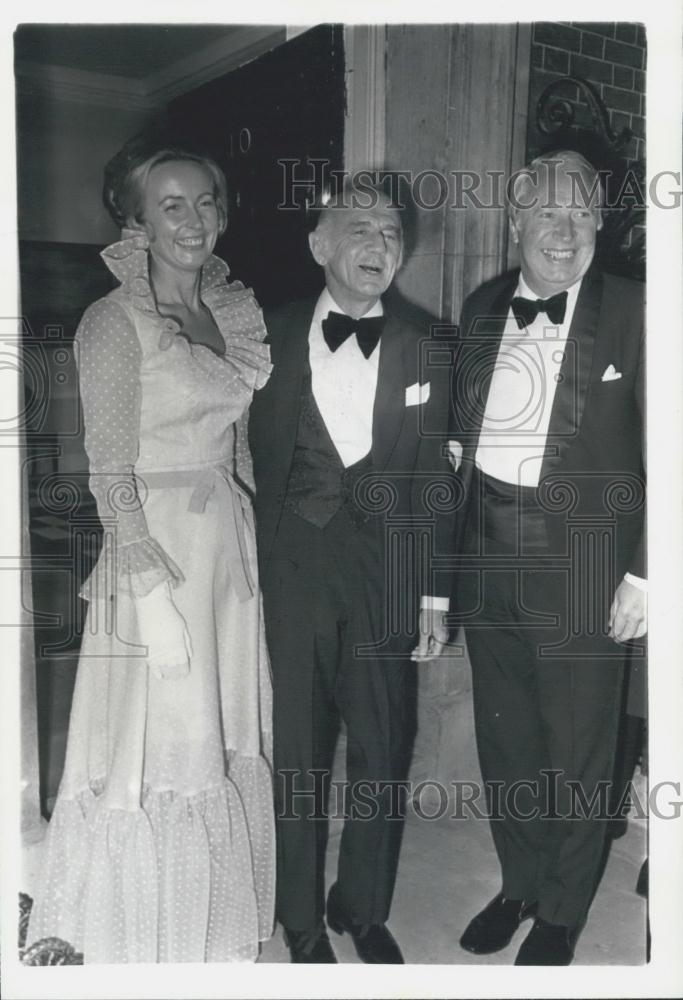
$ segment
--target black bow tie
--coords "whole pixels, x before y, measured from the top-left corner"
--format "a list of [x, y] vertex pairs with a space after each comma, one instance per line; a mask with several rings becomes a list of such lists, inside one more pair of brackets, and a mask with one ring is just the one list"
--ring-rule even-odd
[[522, 297], [514, 297], [511, 302], [511, 308], [520, 329], [531, 325], [539, 313], [545, 312], [552, 324], [561, 324], [564, 320], [568, 293], [564, 291], [544, 300], [540, 299], [533, 300]]
[[349, 316], [331, 310], [327, 317], [322, 323], [323, 336], [331, 352], [335, 352], [351, 335], [356, 334], [358, 344], [366, 359], [370, 356], [379, 341], [384, 323], [384, 316], [355, 319]]

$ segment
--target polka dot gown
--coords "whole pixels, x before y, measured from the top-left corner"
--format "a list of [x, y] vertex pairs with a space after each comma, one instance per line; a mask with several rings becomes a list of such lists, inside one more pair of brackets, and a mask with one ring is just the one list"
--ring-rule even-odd
[[[32, 911], [27, 942], [56, 934], [84, 952], [85, 962], [253, 961], [273, 928], [274, 866], [271, 754], [271, 689], [260, 596], [236, 590], [228, 519], [238, 519], [250, 579], [258, 580], [253, 518], [245, 493], [253, 484], [246, 434], [246, 412], [254, 390], [265, 384], [271, 368], [261, 312], [250, 290], [227, 280], [227, 265], [213, 256], [202, 269], [201, 295], [224, 337], [224, 356], [189, 342], [176, 323], [158, 314], [149, 282], [146, 238], [124, 229], [122, 240], [103, 251], [103, 258], [122, 285], [87, 309], [75, 338], [92, 487], [105, 533], [101, 556], [82, 592], [89, 604], [73, 701], [64, 773], [43, 849], [41, 887]], [[137, 629], [135, 599], [167, 581], [173, 588], [173, 599], [188, 625], [193, 648], [189, 676], [162, 681], [149, 671]], [[199, 482], [204, 490], [202, 503], [193, 503]]]

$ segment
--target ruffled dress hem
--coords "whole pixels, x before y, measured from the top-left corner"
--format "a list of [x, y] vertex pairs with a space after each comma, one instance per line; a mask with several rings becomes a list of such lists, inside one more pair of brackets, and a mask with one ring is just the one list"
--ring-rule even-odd
[[259, 943], [272, 935], [274, 916], [272, 777], [265, 758], [231, 754], [228, 774], [220, 785], [185, 796], [170, 790], [143, 789], [140, 808], [133, 811], [109, 807], [103, 778], [73, 795], [60, 791], [43, 848], [41, 897], [29, 923], [28, 943], [49, 936], [59, 936], [84, 953], [85, 963], [226, 962], [256, 960]]

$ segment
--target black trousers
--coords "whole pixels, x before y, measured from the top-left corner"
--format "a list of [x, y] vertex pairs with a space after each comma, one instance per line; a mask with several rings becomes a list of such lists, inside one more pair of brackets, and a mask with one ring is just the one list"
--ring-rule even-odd
[[274, 760], [276, 773], [277, 873], [276, 918], [291, 930], [307, 930], [323, 917], [325, 905], [324, 867], [328, 828], [325, 808], [334, 751], [342, 719], [347, 728], [345, 819], [340, 848], [337, 883], [342, 904], [352, 918], [362, 923], [383, 923], [388, 917], [395, 878], [402, 826], [396, 783], [405, 778], [415, 731], [415, 670], [408, 657], [409, 645], [395, 658], [377, 658], [358, 654], [358, 647], [375, 643], [384, 638], [382, 542], [376, 524], [358, 528], [342, 511], [322, 530], [285, 511], [271, 557], [261, 577], [274, 691]]
[[482, 775], [488, 788], [493, 838], [502, 869], [502, 892], [509, 898], [539, 901], [539, 916], [553, 923], [576, 928], [585, 918], [598, 880], [604, 847], [624, 670], [624, 651], [605, 635], [612, 589], [587, 573], [585, 564], [570, 565], [550, 553], [538, 511], [485, 492], [475, 528], [470, 528], [470, 556], [477, 552], [470, 569], [460, 574], [457, 605], [465, 620], [467, 645], [472, 666], [475, 724]]

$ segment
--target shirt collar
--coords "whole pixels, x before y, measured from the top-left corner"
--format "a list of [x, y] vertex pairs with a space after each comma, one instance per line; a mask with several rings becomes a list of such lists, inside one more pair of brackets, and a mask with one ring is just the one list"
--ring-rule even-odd
[[[567, 289], [567, 305], [565, 313], [565, 321], [572, 316], [576, 302], [583, 279], [583, 277]], [[520, 272], [515, 296], [519, 296], [530, 299], [533, 301], [541, 297], [530, 289]]]
[[[322, 292], [316, 305], [312, 322], [321, 324], [322, 320], [326, 318], [330, 311], [338, 312], [344, 315], [344, 310], [339, 306], [329, 291], [327, 286]], [[380, 298], [362, 318], [371, 318], [384, 315], [383, 305]]]

